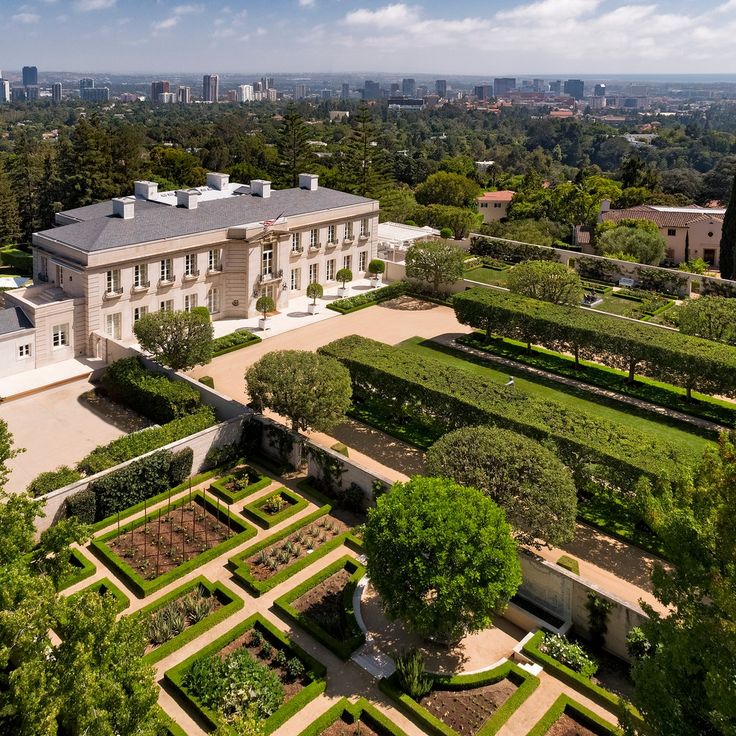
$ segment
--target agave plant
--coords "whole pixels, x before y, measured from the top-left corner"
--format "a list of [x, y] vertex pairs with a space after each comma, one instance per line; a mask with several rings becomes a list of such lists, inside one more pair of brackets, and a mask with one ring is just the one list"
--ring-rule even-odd
[[182, 605], [186, 619], [192, 624], [199, 622], [211, 613], [214, 606], [214, 599], [210, 596], [204, 594], [200, 588], [187, 594], [182, 600]]

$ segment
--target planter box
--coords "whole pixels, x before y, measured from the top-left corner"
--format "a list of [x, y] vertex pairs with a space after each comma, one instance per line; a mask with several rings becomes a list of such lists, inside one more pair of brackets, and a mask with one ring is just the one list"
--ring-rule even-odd
[[349, 293], [349, 287], [339, 287], [337, 291], [340, 298], [344, 298], [348, 297]]
[[314, 315], [319, 313], [320, 309], [320, 305], [316, 304], [308, 304], [308, 310], [309, 314]]
[[258, 321], [258, 325], [260, 330], [265, 331], [271, 328], [269, 326], [269, 322], [268, 318], [265, 318], [261, 317]]

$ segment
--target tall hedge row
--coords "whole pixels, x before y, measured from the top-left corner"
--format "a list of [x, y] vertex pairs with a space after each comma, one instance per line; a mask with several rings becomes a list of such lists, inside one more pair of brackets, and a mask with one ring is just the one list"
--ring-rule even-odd
[[606, 479], [620, 488], [628, 487], [643, 475], [653, 479], [671, 476], [679, 464], [693, 460], [652, 435], [618, 423], [597, 419], [553, 401], [540, 399], [505, 387], [452, 366], [359, 336], [353, 335], [333, 342], [321, 348], [320, 352], [337, 358], [349, 369], [353, 384], [353, 396], [356, 401], [377, 400], [388, 407], [398, 419], [408, 417], [439, 429], [444, 432], [463, 426], [489, 424], [509, 429], [541, 441], [553, 441], [562, 460], [575, 472], [578, 483], [589, 478]]
[[736, 396], [736, 347], [633, 321], [628, 321], [578, 308], [551, 304], [507, 292], [477, 288], [455, 295], [453, 305], [458, 321], [486, 332], [572, 354], [576, 357], [595, 361], [614, 368], [628, 371], [631, 381], [636, 373], [685, 388], [689, 397], [693, 390], [708, 394]]

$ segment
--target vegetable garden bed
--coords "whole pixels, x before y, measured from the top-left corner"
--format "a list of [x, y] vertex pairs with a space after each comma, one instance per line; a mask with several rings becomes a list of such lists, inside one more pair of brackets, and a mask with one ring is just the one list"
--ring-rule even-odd
[[286, 488], [282, 487], [264, 497], [245, 506], [243, 512], [246, 517], [263, 527], [270, 528], [292, 516], [308, 506], [308, 501]]
[[227, 503], [231, 504], [267, 487], [272, 482], [271, 478], [263, 475], [249, 465], [245, 465], [234, 469], [227, 475], [213, 482], [210, 487], [210, 491]]
[[553, 704], [529, 733], [528, 736], [613, 736], [620, 733], [616, 727], [580, 704], [563, 694]]
[[355, 704], [351, 704], [346, 697], [342, 699], [304, 730], [298, 736], [405, 736], [404, 732], [384, 715], [369, 703], [366, 699], [361, 697]]

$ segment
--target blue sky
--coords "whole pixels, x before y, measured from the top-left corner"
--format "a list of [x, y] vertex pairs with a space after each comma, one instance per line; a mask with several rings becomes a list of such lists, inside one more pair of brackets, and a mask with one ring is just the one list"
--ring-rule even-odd
[[534, 3], [512, 0], [434, 0], [420, 3], [361, 0], [91, 0], [0, 0], [3, 31], [0, 42], [0, 69], [17, 69], [24, 64], [37, 64], [40, 69], [88, 72], [261, 72], [314, 72], [373, 71], [490, 76], [508, 74], [736, 73], [736, 0], [643, 0], [540, 0]]

